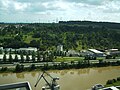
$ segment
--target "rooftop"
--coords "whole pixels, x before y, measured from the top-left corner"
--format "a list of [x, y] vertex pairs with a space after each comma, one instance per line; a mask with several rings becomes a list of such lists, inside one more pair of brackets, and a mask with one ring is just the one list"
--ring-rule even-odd
[[103, 54], [104, 53], [95, 49], [89, 49], [89, 51], [91, 51], [95, 53], [99, 53]]

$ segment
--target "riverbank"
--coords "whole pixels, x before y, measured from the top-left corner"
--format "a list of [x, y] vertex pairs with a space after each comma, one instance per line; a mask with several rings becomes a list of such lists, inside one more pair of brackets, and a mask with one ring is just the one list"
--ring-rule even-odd
[[107, 61], [101, 61], [100, 59], [98, 63], [94, 62], [94, 63], [89, 60], [83, 60], [85, 61], [81, 61], [73, 62], [75, 61], [67, 62], [61, 62], [57, 63], [53, 62], [45, 62], [40, 64], [38, 63], [31, 63], [27, 64], [27, 67], [25, 63], [22, 63], [14, 65], [13, 66], [11, 69], [8, 65], [8, 68], [7, 66], [3, 66], [0, 70], [0, 73], [7, 72], [17, 72], [30, 71], [37, 70], [35, 71], [44, 70], [59, 70], [70, 69], [74, 69], [87, 68], [96, 67], [100, 67], [115, 66], [120, 66], [120, 61], [111, 62], [109, 61], [105, 62]]

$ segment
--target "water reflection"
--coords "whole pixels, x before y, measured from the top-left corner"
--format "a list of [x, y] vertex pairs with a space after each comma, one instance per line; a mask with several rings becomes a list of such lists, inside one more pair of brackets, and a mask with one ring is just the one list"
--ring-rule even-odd
[[73, 75], [74, 75], [74, 71], [71, 71], [70, 74]]
[[24, 79], [25, 78], [24, 74], [26, 73], [16, 73], [16, 77], [19, 78]]
[[89, 68], [88, 70], [86, 69], [81, 69], [80, 72], [80, 74], [89, 74]]
[[65, 75], [66, 73], [67, 75], [68, 70], [61, 70], [60, 73], [61, 76]]
[[115, 70], [119, 70], [120, 68], [119, 66], [117, 67], [114, 66], [114, 68], [110, 66], [111, 67], [106, 67], [94, 68], [92, 69], [98, 71], [98, 73], [100, 73], [108, 71], [112, 71], [114, 69]]
[[35, 72], [31, 72], [32, 77], [35, 77], [37, 73]]
[[2, 73], [2, 77], [4, 77], [8, 76], [9, 73]]

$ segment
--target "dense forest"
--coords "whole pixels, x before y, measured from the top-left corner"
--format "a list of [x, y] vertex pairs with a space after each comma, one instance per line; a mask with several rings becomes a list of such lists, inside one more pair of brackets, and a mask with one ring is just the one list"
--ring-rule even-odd
[[41, 50], [56, 49], [56, 46], [60, 44], [64, 45], [64, 48], [65, 50], [72, 49], [78, 50], [92, 48], [100, 49], [105, 50], [103, 49], [118, 48], [120, 51], [120, 23], [115, 23], [101, 22], [83, 21], [70, 21], [64, 22], [66, 21], [61, 21], [58, 23], [0, 23], [0, 46], [6, 48], [11, 48], [30, 47], [36, 47]]

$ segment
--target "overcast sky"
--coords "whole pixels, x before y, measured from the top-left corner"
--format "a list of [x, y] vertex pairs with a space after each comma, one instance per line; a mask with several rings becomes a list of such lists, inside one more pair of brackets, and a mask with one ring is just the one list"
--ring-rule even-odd
[[43, 23], [48, 22], [57, 22], [61, 20], [67, 21], [70, 20], [81, 20], [98, 21], [115, 22], [120, 22], [120, 0], [0, 0], [0, 22], [41, 22]]

